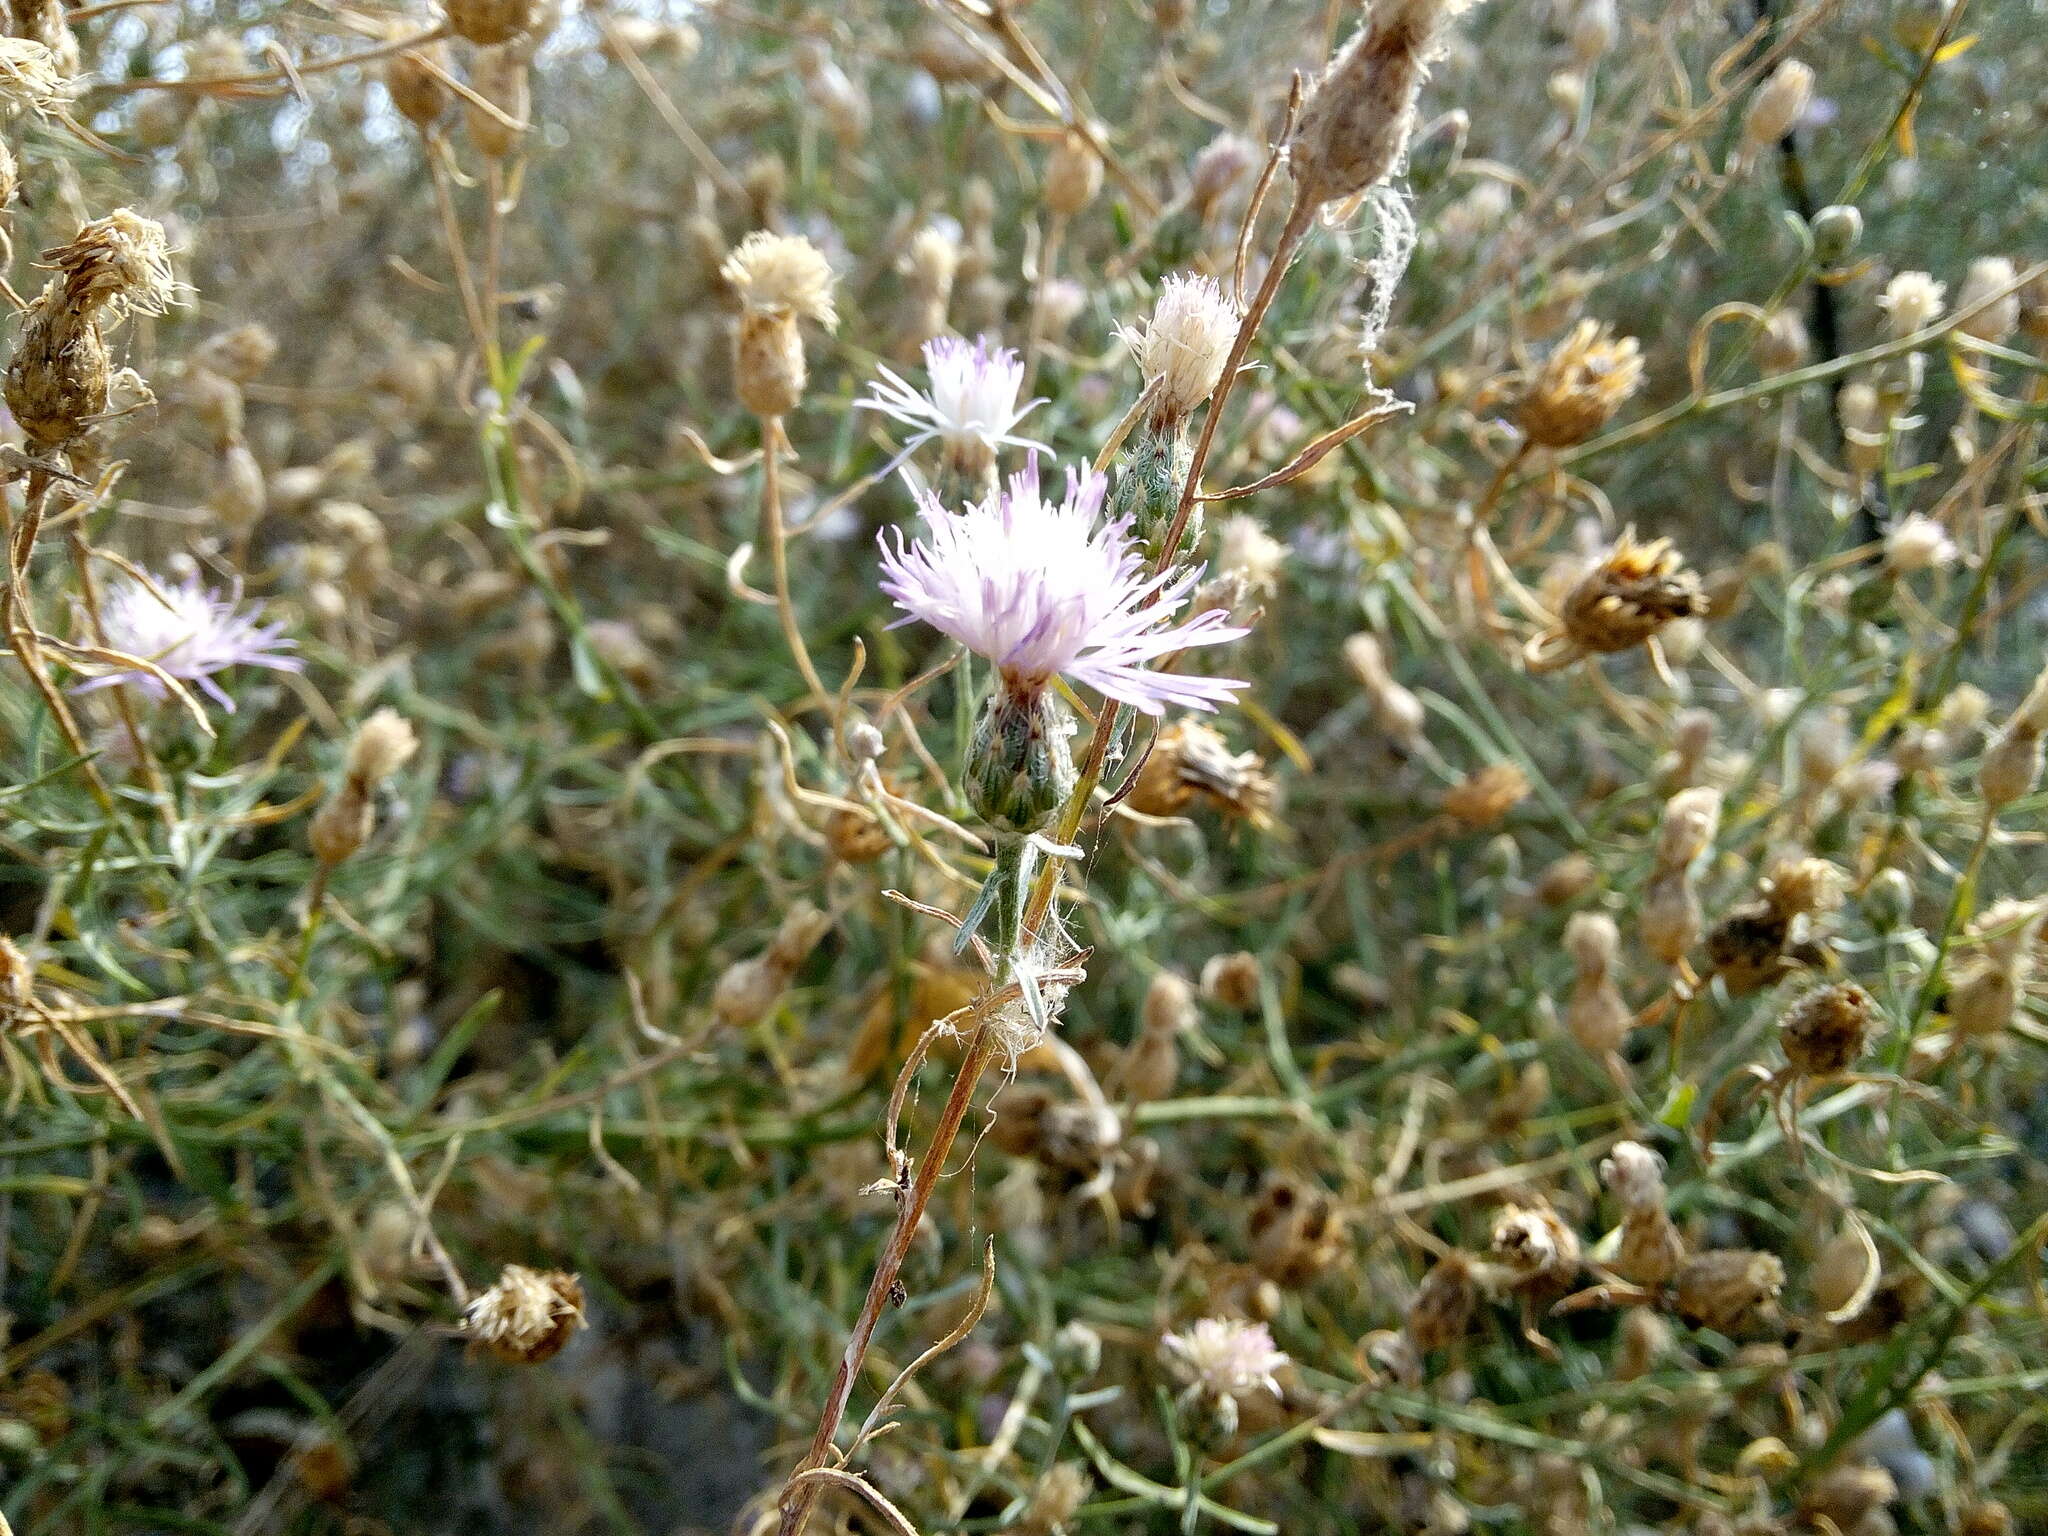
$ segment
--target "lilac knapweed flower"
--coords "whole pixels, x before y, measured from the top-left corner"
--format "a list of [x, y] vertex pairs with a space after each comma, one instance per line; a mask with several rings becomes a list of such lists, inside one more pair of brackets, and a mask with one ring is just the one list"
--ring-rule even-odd
[[919, 497], [926, 533], [914, 542], [882, 533], [882, 589], [910, 619], [920, 619], [996, 664], [1008, 689], [1019, 694], [1037, 693], [1057, 673], [1156, 717], [1166, 705], [1211, 709], [1245, 684], [1237, 681], [1148, 670], [1146, 663], [1191, 647], [1229, 642], [1248, 633], [1215, 609], [1173, 625], [1202, 572], [1148, 576], [1142, 553], [1129, 539], [1129, 519], [1105, 523], [1100, 516], [1107, 480], [1097, 473], [1069, 471], [1065, 497], [1055, 504], [1041, 494], [1036, 460], [998, 490], [958, 514], [946, 511], [929, 491]]
[[1190, 1392], [1216, 1399], [1241, 1400], [1263, 1390], [1279, 1397], [1281, 1389], [1275, 1373], [1289, 1363], [1289, 1356], [1277, 1349], [1267, 1325], [1213, 1317], [1198, 1320], [1183, 1332], [1166, 1334], [1161, 1341], [1161, 1358], [1176, 1372]]
[[[111, 583], [102, 601], [101, 614], [106, 648], [150, 661], [168, 676], [197, 686], [231, 713], [235, 702], [212, 680], [215, 674], [241, 664], [297, 672], [304, 662], [286, 653], [296, 643], [284, 636], [283, 626], [260, 623], [260, 604], [242, 605], [239, 590], [229, 593], [208, 592], [194, 575], [179, 583], [156, 583], [161, 595], [129, 577]], [[95, 677], [77, 685], [73, 691], [82, 693], [120, 683], [131, 684], [152, 697], [161, 698], [167, 691], [157, 678], [140, 669], [126, 669]]]
[[1044, 445], [1014, 434], [1015, 426], [1041, 401], [1035, 399], [1019, 407], [1016, 401], [1024, 378], [1024, 365], [1016, 350], [991, 345], [986, 336], [971, 343], [956, 337], [940, 337], [925, 342], [922, 349], [930, 380], [929, 391], [919, 391], [886, 365], [878, 365], [879, 378], [870, 397], [856, 402], [858, 407], [875, 410], [917, 430], [903, 450], [905, 455], [935, 438], [964, 463], [987, 462], [999, 446], [1015, 446], [1044, 451]]

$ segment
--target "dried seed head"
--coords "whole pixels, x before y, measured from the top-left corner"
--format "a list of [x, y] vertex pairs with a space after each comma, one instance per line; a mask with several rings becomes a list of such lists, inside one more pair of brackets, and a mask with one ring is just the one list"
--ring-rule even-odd
[[1188, 207], [1198, 221], [1208, 223], [1216, 216], [1224, 200], [1251, 172], [1260, 160], [1259, 150], [1246, 138], [1227, 131], [1219, 134], [1198, 152], [1191, 166], [1187, 196]]
[[1664, 964], [1676, 966], [1698, 940], [1703, 928], [1703, 914], [1687, 868], [1683, 865], [1656, 869], [1644, 887], [1638, 915], [1638, 932], [1646, 948]]
[[1568, 639], [1584, 652], [1613, 653], [1639, 645], [1677, 619], [1704, 615], [1709, 609], [1697, 574], [1689, 569], [1668, 538], [1639, 545], [1632, 530], [1625, 530], [1612, 548], [1573, 588], [1563, 603], [1561, 620]]
[[250, 323], [212, 335], [193, 349], [192, 361], [225, 379], [245, 384], [264, 372], [274, 360], [279, 350], [278, 339], [269, 328], [259, 323]]
[[1712, 844], [1718, 830], [1723, 798], [1717, 789], [1695, 786], [1681, 791], [1667, 802], [1660, 821], [1655, 857], [1658, 864], [1668, 869], [1683, 869], [1694, 863]]
[[1273, 1175], [1247, 1219], [1247, 1233], [1251, 1262], [1261, 1273], [1283, 1287], [1298, 1289], [1312, 1282], [1332, 1266], [1345, 1252], [1345, 1225], [1340, 1211], [1326, 1193], [1285, 1175]]
[[1755, 352], [1759, 368], [1766, 375], [1784, 374], [1803, 366], [1811, 357], [1811, 345], [1805, 321], [1795, 309], [1780, 309], [1771, 315], [1756, 341]]
[[1412, 131], [1417, 97], [1429, 63], [1441, 52], [1440, 35], [1447, 22], [1469, 6], [1470, 0], [1378, 0], [1311, 90], [1288, 145], [1288, 162], [1304, 204], [1313, 207], [1351, 198], [1386, 180], [1398, 167]]
[[2017, 269], [2012, 259], [2002, 256], [1990, 256], [1973, 260], [1957, 293], [1956, 309], [1966, 317], [1958, 321], [1957, 329], [1960, 333], [1995, 344], [2007, 342], [2019, 325], [2022, 299], [2016, 288]]
[[447, 51], [443, 45], [436, 43], [397, 54], [385, 62], [383, 74], [385, 87], [395, 109], [423, 134], [432, 130], [448, 109], [452, 94], [441, 77], [447, 70]]
[[1425, 710], [1418, 696], [1392, 677], [1380, 642], [1373, 634], [1360, 632], [1345, 640], [1342, 654], [1366, 692], [1379, 728], [1405, 750], [1412, 751], [1422, 745]]
[[1758, 150], [1781, 140], [1799, 123], [1811, 102], [1815, 76], [1813, 70], [1801, 61], [1788, 58], [1781, 62], [1750, 99], [1744, 115], [1742, 135], [1744, 155], [1752, 155]]
[[1114, 1110], [1100, 1104], [1060, 1101], [1047, 1105], [1040, 1118], [1038, 1156], [1053, 1166], [1092, 1176], [1102, 1169], [1122, 1141], [1123, 1127]]
[[43, 43], [24, 36], [0, 36], [0, 121], [9, 121], [25, 114], [40, 117], [59, 109], [72, 94], [73, 84], [54, 52]]
[[180, 300], [181, 289], [173, 274], [164, 226], [125, 207], [80, 227], [71, 242], [45, 250], [39, 264], [60, 274], [62, 305], [76, 312], [91, 313], [103, 310], [111, 320], [130, 314], [161, 315]]
[[962, 251], [958, 239], [948, 230], [935, 225], [925, 225], [912, 236], [896, 266], [910, 289], [922, 300], [942, 307], [950, 296], [962, 259]]
[[1038, 1481], [1017, 1521], [1016, 1529], [1024, 1536], [1061, 1536], [1070, 1520], [1086, 1501], [1095, 1484], [1089, 1470], [1079, 1461], [1057, 1463]]
[[1685, 1244], [1666, 1209], [1660, 1204], [1630, 1208], [1625, 1214], [1614, 1262], [1615, 1270], [1628, 1281], [1647, 1286], [1660, 1286], [1670, 1281], [1685, 1259]]
[[1958, 554], [1957, 547], [1944, 525], [1932, 518], [1918, 513], [1910, 513], [1896, 520], [1884, 537], [1884, 556], [1887, 567], [1896, 574], [1908, 575], [1946, 567], [1954, 562]]
[[1657, 1153], [1637, 1142], [1624, 1141], [1616, 1144], [1599, 1166], [1599, 1175], [1602, 1183], [1627, 1211], [1662, 1208], [1666, 1197], [1663, 1175], [1664, 1161]]
[[1502, 760], [1474, 771], [1444, 793], [1441, 804], [1444, 812], [1467, 828], [1481, 830], [1498, 825], [1529, 793], [1529, 781], [1521, 768], [1511, 761]]
[[179, 396], [211, 434], [218, 449], [222, 451], [241, 439], [244, 421], [244, 396], [239, 386], [226, 377], [206, 367], [196, 366], [187, 370], [180, 384]]
[[1928, 327], [1944, 313], [1946, 286], [1923, 271], [1905, 271], [1893, 276], [1877, 303], [1885, 316], [1888, 335], [1891, 340], [1902, 339]]
[[1496, 1260], [1508, 1268], [1517, 1286], [1566, 1282], [1577, 1273], [1582, 1258], [1579, 1237], [1547, 1204], [1533, 1207], [1508, 1204], [1497, 1218], [1492, 1229], [1490, 1250]]
[[843, 806], [832, 811], [825, 821], [824, 832], [829, 846], [836, 857], [848, 863], [869, 863], [883, 856], [894, 844], [887, 830], [872, 814]]
[[486, 48], [510, 42], [532, 30], [541, 15], [541, 0], [446, 0], [445, 13], [450, 30], [468, 42]]
[[358, 730], [349, 747], [345, 771], [348, 777], [370, 787], [380, 785], [414, 756], [418, 747], [418, 738], [411, 724], [395, 710], [387, 707], [374, 712]]
[[2011, 1026], [2034, 970], [2034, 946], [2041, 927], [2041, 908], [2035, 904], [2008, 899], [1996, 903], [1973, 918], [1966, 932], [1981, 946], [1953, 969], [1947, 1011], [1959, 1035], [1980, 1040], [1995, 1039]]
[[1824, 859], [1805, 856], [1789, 856], [1774, 861], [1759, 884], [1760, 895], [1773, 909], [1787, 919], [1803, 915], [1816, 915], [1834, 910], [1842, 900], [1845, 876], [1839, 867]]
[[1599, 878], [1598, 868], [1587, 854], [1575, 852], [1563, 855], [1548, 865], [1537, 875], [1533, 888], [1534, 895], [1542, 905], [1554, 908], [1568, 906], [1596, 885]]
[[219, 475], [213, 488], [211, 505], [229, 528], [244, 537], [261, 521], [267, 509], [266, 482], [260, 465], [246, 443], [235, 440], [222, 452]]
[[1514, 419], [1533, 445], [1561, 449], [1581, 444], [1603, 428], [1641, 384], [1643, 365], [1637, 341], [1632, 337], [1614, 339], [1605, 325], [1588, 318], [1579, 322], [1539, 366], [1520, 378]]
[[1229, 815], [1261, 828], [1270, 825], [1277, 790], [1257, 753], [1232, 753], [1223, 735], [1201, 721], [1185, 718], [1168, 725], [1160, 734], [1127, 801], [1133, 810], [1151, 816], [1178, 816], [1198, 799]]
[[1590, 69], [1611, 49], [1618, 35], [1619, 25], [1615, 0], [1580, 0], [1572, 9], [1566, 28], [1568, 40], [1574, 59], [1582, 69]]
[[1862, 1054], [1868, 1037], [1882, 1019], [1871, 996], [1856, 983], [1844, 982], [1822, 987], [1798, 997], [1788, 1006], [1780, 1022], [1780, 1040], [1792, 1068], [1809, 1077], [1826, 1077], [1845, 1071]]
[[1155, 975], [1146, 992], [1141, 1011], [1141, 1032], [1147, 1035], [1172, 1038], [1193, 1028], [1197, 1020], [1195, 993], [1189, 983], [1176, 972], [1163, 970]]
[[1148, 389], [1153, 391], [1152, 421], [1155, 431], [1174, 428], [1214, 393], [1239, 327], [1239, 314], [1211, 277], [1171, 274], [1163, 280], [1152, 316], [1140, 327], [1119, 327], [1117, 334], [1133, 352]]
[[586, 1326], [583, 1289], [577, 1276], [563, 1271], [541, 1271], [514, 1264], [505, 1266], [496, 1284], [470, 1301], [462, 1318], [462, 1331], [473, 1345], [508, 1363], [538, 1363], [559, 1353], [574, 1332]]
[[1840, 1532], [1862, 1534], [1865, 1520], [1899, 1497], [1897, 1485], [1889, 1471], [1874, 1461], [1840, 1463], [1808, 1484], [1800, 1503], [1800, 1514], [1808, 1521], [1829, 1520]]
[[1175, 1035], [1141, 1032], [1125, 1051], [1117, 1065], [1111, 1086], [1123, 1101], [1134, 1103], [1155, 1103], [1170, 1096], [1177, 1082], [1180, 1065], [1179, 1047]]
[[1214, 1004], [1248, 1014], [1260, 1007], [1261, 967], [1256, 955], [1246, 951], [1213, 955], [1203, 966], [1200, 982], [1202, 994]]
[[949, 25], [939, 14], [931, 14], [919, 23], [911, 39], [910, 52], [920, 66], [940, 84], [977, 84], [991, 77], [997, 68], [974, 47], [962, 28]]
[[1979, 765], [1978, 782], [1986, 807], [1993, 812], [2031, 792], [2041, 776], [2043, 765], [2043, 738], [2048, 735], [2048, 670], [2044, 670], [1987, 748]]
[[1602, 912], [1581, 912], [1573, 915], [1566, 925], [1562, 943], [1582, 977], [1604, 976], [1611, 970], [1618, 951], [1619, 935], [1617, 925], [1611, 917]]
[[794, 55], [796, 70], [806, 96], [842, 147], [857, 146], [867, 134], [871, 117], [868, 95], [834, 59], [828, 45], [817, 37], [805, 37], [798, 42]]
[[478, 50], [470, 64], [470, 87], [499, 111], [502, 117], [486, 111], [475, 102], [464, 99], [464, 122], [469, 138], [483, 156], [495, 160], [502, 160], [516, 150], [523, 134], [503, 119], [508, 118], [514, 123], [527, 123], [531, 114], [530, 64], [531, 41], [521, 40]]
[[837, 323], [831, 270], [823, 254], [806, 238], [756, 231], [746, 237], [721, 266], [721, 276], [739, 295], [743, 308], [735, 341], [735, 383], [743, 404], [762, 418], [787, 414], [800, 402], [808, 374], [797, 321], [804, 318], [830, 331]]
[[1783, 1263], [1773, 1254], [1749, 1250], [1713, 1250], [1693, 1256], [1680, 1265], [1672, 1281], [1673, 1305], [1687, 1320], [1730, 1334], [1756, 1320], [1778, 1297], [1786, 1278]]
[[1426, 1273], [1406, 1313], [1405, 1330], [1416, 1351], [1425, 1355], [1449, 1346], [1463, 1336], [1475, 1312], [1478, 1295], [1478, 1284], [1471, 1256], [1453, 1248], [1436, 1261]]
[[1058, 216], [1070, 217], [1086, 208], [1100, 191], [1104, 176], [1103, 161], [1087, 137], [1078, 130], [1070, 129], [1063, 134], [1048, 160], [1042, 191], [1047, 210]]
[[1613, 1376], [1623, 1382], [1636, 1380], [1650, 1372], [1671, 1346], [1671, 1329], [1664, 1319], [1648, 1309], [1631, 1309], [1621, 1319]]
[[1956, 1525], [1956, 1536], [2013, 1536], [2017, 1529], [2013, 1515], [2004, 1503], [1992, 1500], [1973, 1503], [1963, 1510]]

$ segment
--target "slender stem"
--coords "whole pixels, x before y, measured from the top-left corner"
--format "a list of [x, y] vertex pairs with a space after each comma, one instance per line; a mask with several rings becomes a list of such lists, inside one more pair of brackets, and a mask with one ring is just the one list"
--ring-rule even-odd
[[779, 1536], [798, 1536], [816, 1500], [819, 1487], [815, 1480], [802, 1480], [803, 1472], [825, 1465], [849, 1400], [855, 1378], [883, 1312], [897, 1286], [900, 1271], [964, 1118], [978, 1080], [993, 1056], [996, 1040], [985, 1016], [976, 1025], [938, 1125], [901, 1208], [887, 1246], [876, 1267], [858, 1319], [849, 1338], [808, 1453], [789, 1480], [783, 1499]]
[[780, 455], [787, 442], [780, 416], [762, 418], [763, 469], [761, 519], [763, 540], [768, 546], [780, 625], [786, 642], [812, 696], [830, 708], [835, 695], [822, 683], [810, 657], [793, 606], [788, 572], [787, 543], [780, 492]]

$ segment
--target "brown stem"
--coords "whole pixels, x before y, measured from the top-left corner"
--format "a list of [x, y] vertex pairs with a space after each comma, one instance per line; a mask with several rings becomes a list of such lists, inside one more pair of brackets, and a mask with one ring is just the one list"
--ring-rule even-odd
[[852, 1386], [883, 1311], [898, 1283], [898, 1276], [982, 1074], [993, 1056], [996, 1039], [984, 1013], [969, 1040], [965, 1055], [927, 1152], [906, 1195], [886, 1248], [874, 1272], [861, 1312], [845, 1349], [809, 1451], [785, 1488], [778, 1536], [798, 1536], [818, 1496], [820, 1483], [804, 1479], [803, 1473], [825, 1465], [850, 1398]]

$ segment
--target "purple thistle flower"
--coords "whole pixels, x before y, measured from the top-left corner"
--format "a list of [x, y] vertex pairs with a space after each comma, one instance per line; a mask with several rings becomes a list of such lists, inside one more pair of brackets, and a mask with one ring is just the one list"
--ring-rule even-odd
[[1030, 468], [1012, 476], [1008, 485], [957, 514], [947, 512], [929, 491], [918, 498], [926, 536], [909, 542], [896, 530], [894, 548], [882, 534], [882, 590], [912, 619], [920, 619], [996, 664], [1011, 691], [1032, 694], [1058, 673], [1155, 717], [1168, 705], [1211, 710], [1244, 684], [1238, 681], [1148, 670], [1147, 663], [1188, 648], [1229, 642], [1248, 633], [1217, 609], [1171, 624], [1203, 573], [1147, 575], [1142, 553], [1129, 539], [1129, 518], [1106, 524], [1099, 518], [1107, 482], [1100, 474], [1069, 470], [1065, 499], [1055, 504], [1041, 495], [1035, 458]]
[[971, 343], [959, 337], [940, 337], [925, 342], [922, 350], [930, 380], [928, 391], [917, 390], [887, 365], [878, 365], [879, 380], [872, 385], [873, 395], [856, 402], [857, 407], [875, 410], [917, 430], [902, 452], [905, 456], [934, 437], [962, 461], [987, 460], [999, 446], [1016, 446], [1045, 451], [1044, 445], [1014, 434], [1015, 427], [1041, 400], [1035, 399], [1019, 407], [1016, 400], [1023, 383], [1024, 365], [1016, 350], [993, 346], [985, 336]]
[[[156, 583], [160, 593], [129, 577], [110, 584], [100, 608], [106, 648], [153, 662], [158, 669], [181, 682], [194, 684], [232, 714], [235, 702], [212, 680], [215, 674], [240, 664], [293, 672], [303, 669], [302, 659], [282, 653], [294, 647], [281, 625], [261, 624], [261, 604], [242, 605], [239, 586], [229, 593], [209, 592], [195, 575], [179, 583]], [[131, 684], [155, 699], [168, 692], [158, 678], [141, 669], [124, 669], [77, 683], [72, 692], [84, 693], [119, 683]]]

